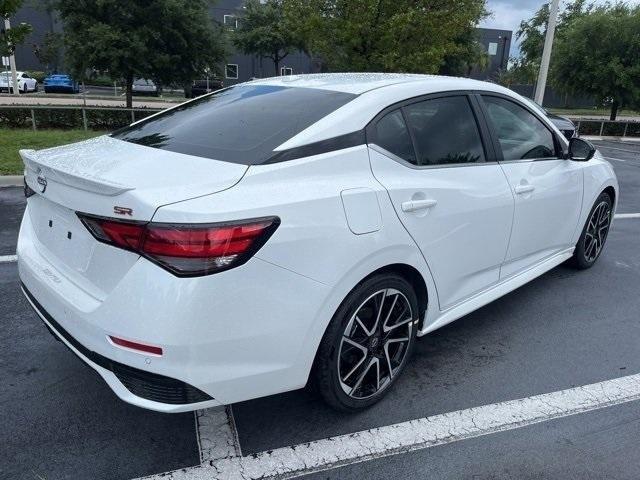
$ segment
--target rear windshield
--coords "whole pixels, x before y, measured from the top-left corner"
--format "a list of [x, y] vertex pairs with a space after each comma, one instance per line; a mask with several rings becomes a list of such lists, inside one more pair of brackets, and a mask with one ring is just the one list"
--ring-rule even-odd
[[325, 116], [353, 99], [356, 95], [340, 92], [308, 88], [256, 85], [242, 85], [228, 88], [180, 106], [157, 116], [117, 131], [111, 135], [118, 139], [160, 149], [219, 160], [249, 165], [261, 164], [271, 157], [275, 148]]

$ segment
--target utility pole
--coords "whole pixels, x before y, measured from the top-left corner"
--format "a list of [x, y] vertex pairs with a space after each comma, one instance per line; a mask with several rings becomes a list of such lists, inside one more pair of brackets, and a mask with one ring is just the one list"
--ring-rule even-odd
[[[15, 58], [14, 54], [14, 50], [10, 52], [12, 54], [9, 56], [10, 62], [10, 66], [12, 74], [12, 79], [13, 91], [14, 95], [19, 95], [19, 91], [17, 78]], [[4, 23], [5, 31], [9, 31], [11, 27], [10, 26], [10, 22], [8, 17], [4, 17]], [[15, 46], [12, 47], [15, 49]]]
[[552, 0], [550, 6], [550, 11], [545, 40], [541, 62], [534, 99], [538, 104], [542, 106], [543, 102], [551, 55], [555, 31], [557, 19], [559, 0]]

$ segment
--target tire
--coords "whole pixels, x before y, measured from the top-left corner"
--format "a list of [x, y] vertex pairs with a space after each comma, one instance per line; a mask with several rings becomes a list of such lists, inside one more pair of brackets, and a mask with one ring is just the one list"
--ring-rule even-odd
[[24, 94], [28, 93], [28, 87], [26, 82], [25, 81], [22, 92]]
[[591, 267], [596, 262], [603, 250], [608, 234], [611, 222], [612, 201], [609, 195], [603, 191], [596, 200], [588, 216], [580, 237], [576, 245], [571, 262], [573, 266], [579, 269], [586, 269]]
[[325, 401], [336, 410], [351, 412], [366, 408], [376, 403], [388, 392], [402, 372], [411, 355], [416, 337], [418, 310], [418, 301], [414, 290], [409, 282], [397, 274], [388, 273], [376, 275], [362, 282], [353, 289], [339, 307], [332, 319], [318, 349], [312, 373], [313, 390], [318, 391]]
[[34, 88], [34, 92], [38, 92], [39, 91], [39, 87], [38, 83], [35, 83]]

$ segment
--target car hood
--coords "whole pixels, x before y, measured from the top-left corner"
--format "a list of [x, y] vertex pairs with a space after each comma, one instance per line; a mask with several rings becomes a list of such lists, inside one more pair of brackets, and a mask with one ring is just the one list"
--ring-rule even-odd
[[575, 124], [568, 118], [553, 114], [549, 113], [548, 117], [560, 130], [571, 129], [575, 129]]

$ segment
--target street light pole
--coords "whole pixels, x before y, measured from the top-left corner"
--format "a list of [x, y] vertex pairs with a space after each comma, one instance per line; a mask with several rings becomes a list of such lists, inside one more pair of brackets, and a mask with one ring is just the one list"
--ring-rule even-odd
[[[10, 57], [9, 55], [10, 66], [12, 74], [12, 78], [13, 92], [15, 95], [19, 95], [19, 90], [18, 86], [16, 68], [15, 57], [12, 51]], [[5, 31], [10, 31], [10, 23], [9, 18], [4, 17], [4, 23]]]
[[534, 99], [538, 104], [542, 105], [544, 97], [545, 90], [553, 43], [557, 19], [559, 0], [551, 0], [550, 9], [548, 22], [544, 46]]

